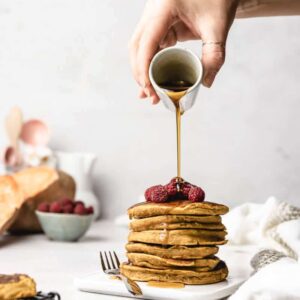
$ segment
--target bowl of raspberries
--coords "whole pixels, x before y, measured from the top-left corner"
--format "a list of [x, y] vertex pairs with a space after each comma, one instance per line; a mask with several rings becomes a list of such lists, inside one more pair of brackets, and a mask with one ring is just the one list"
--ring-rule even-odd
[[70, 199], [63, 199], [50, 203], [43, 202], [38, 205], [36, 212], [38, 219], [43, 230], [46, 235], [50, 240], [65, 241], [76, 241], [80, 239], [86, 232], [89, 228], [93, 220], [94, 215], [94, 211], [92, 206], [86, 207], [82, 201], [77, 201]]

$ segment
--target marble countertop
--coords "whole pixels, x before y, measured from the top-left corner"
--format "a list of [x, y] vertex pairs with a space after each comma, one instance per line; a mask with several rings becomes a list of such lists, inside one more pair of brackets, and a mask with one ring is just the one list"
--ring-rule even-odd
[[[21, 273], [26, 273], [36, 280], [38, 289], [45, 292], [54, 291], [59, 292], [63, 300], [74, 300], [115, 299], [115, 296], [94, 294], [77, 291], [73, 285], [73, 281], [76, 276], [80, 276], [98, 271], [100, 267], [99, 258], [99, 250], [115, 250], [123, 261], [125, 258], [125, 251], [124, 247], [128, 233], [128, 229], [115, 226], [112, 222], [106, 221], [99, 221], [94, 223], [85, 236], [79, 242], [71, 243], [49, 241], [45, 235], [5, 236], [0, 238], [0, 256], [1, 268], [0, 272], [4, 274]], [[250, 273], [249, 261], [252, 255], [246, 250], [237, 249], [235, 252], [237, 264], [243, 260], [245, 268], [242, 272]], [[220, 250], [220, 257], [222, 257], [222, 252], [228, 250], [229, 246], [223, 246]], [[123, 297], [121, 299], [130, 299]]]

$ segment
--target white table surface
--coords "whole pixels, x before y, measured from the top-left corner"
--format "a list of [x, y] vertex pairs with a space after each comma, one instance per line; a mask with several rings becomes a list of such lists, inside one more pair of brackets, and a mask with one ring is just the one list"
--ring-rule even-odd
[[[76, 290], [73, 285], [73, 278], [97, 271], [100, 267], [99, 262], [99, 250], [115, 250], [121, 259], [125, 259], [125, 252], [124, 247], [128, 233], [128, 229], [120, 227], [116, 227], [112, 222], [106, 221], [95, 222], [85, 236], [79, 242], [71, 243], [49, 241], [44, 235], [4, 236], [0, 238], [0, 273], [4, 274], [21, 273], [26, 273], [36, 280], [38, 289], [46, 292], [51, 291], [55, 291], [59, 292], [63, 300], [77, 300], [114, 299], [119, 298], [114, 296], [93, 294], [81, 292]], [[245, 266], [241, 271], [250, 274], [249, 261], [252, 255], [251, 251], [238, 249], [236, 252], [236, 262]], [[223, 246], [218, 256], [222, 258], [222, 251], [227, 251], [231, 247]], [[119, 299], [130, 299], [123, 297]]]

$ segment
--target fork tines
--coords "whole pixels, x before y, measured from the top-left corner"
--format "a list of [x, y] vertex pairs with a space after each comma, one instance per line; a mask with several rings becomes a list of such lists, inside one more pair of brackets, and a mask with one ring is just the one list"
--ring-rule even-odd
[[[100, 253], [100, 260], [102, 268], [102, 269], [104, 272], [108, 270], [117, 269], [119, 269], [120, 265], [120, 262], [115, 252], [116, 251], [107, 251], [102, 252], [104, 253], [103, 255], [101, 250]], [[112, 254], [113, 252], [113, 256]]]
[[120, 276], [124, 283], [128, 291], [135, 296], [142, 295], [142, 291], [138, 284], [134, 281], [130, 279], [125, 276], [120, 274], [120, 269], [119, 271], [120, 266], [120, 262], [117, 255], [114, 251], [100, 251], [100, 260], [103, 272], [107, 274], [111, 274], [115, 275]]

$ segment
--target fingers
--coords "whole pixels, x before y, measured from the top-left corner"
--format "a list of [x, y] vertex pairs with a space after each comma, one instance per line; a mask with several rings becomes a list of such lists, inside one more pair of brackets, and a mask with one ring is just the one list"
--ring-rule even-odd
[[157, 104], [159, 102], [159, 98], [156, 93], [152, 86], [148, 84], [148, 86], [142, 82], [141, 81], [138, 74], [137, 59], [139, 47], [140, 40], [146, 23], [145, 18], [142, 18], [135, 31], [129, 45], [130, 54], [130, 58], [133, 74], [135, 79], [141, 87], [140, 91], [139, 92], [139, 98], [141, 99], [150, 98], [150, 99], [153, 104]]
[[171, 26], [162, 42], [160, 43], [160, 47], [163, 48], [174, 46], [177, 42], [178, 41], [183, 42], [183, 41], [199, 39], [199, 36], [198, 36], [191, 31], [182, 21], [178, 21], [180, 22], [177, 22]]
[[160, 43], [160, 48], [163, 49], [168, 47], [173, 46], [176, 44], [177, 40], [177, 36], [173, 26], [172, 26], [164, 38]]
[[[142, 89], [139, 94], [140, 99], [150, 98], [153, 104], [159, 103], [159, 98], [155, 91], [151, 85], [148, 74], [151, 60], [157, 51], [164, 48], [175, 45], [178, 40], [181, 41], [197, 38], [182, 21], [174, 22], [174, 9], [165, 2], [165, 4], [161, 4], [161, 2], [148, 1], [144, 13], [130, 42], [130, 57], [133, 74], [136, 80]], [[161, 5], [165, 5], [162, 8]]]
[[[217, 74], [221, 68], [225, 61], [225, 47], [228, 34], [233, 18], [234, 14], [230, 12], [231, 10], [224, 15], [223, 9], [213, 18], [209, 18], [204, 21], [199, 18], [197, 24], [199, 34], [203, 42], [202, 51], [202, 63], [204, 71], [202, 82], [205, 87], [211, 87]], [[219, 18], [215, 17], [219, 15]]]
[[137, 73], [137, 80], [145, 90], [150, 87], [150, 82], [148, 74], [150, 62], [155, 54], [159, 49], [160, 43], [166, 35], [170, 26], [169, 25], [170, 20], [166, 14], [163, 14], [151, 20], [151, 24], [145, 27], [142, 34], [140, 38], [139, 45], [137, 51], [136, 57], [134, 61], [134, 67]]
[[176, 35], [178, 41], [183, 42], [183, 41], [199, 39], [200, 37], [196, 32], [194, 33], [186, 24], [181, 21], [180, 21], [176, 23], [175, 23], [172, 27]]
[[167, 34], [171, 22], [167, 10], [163, 10], [158, 13], [153, 7], [150, 7], [143, 16], [136, 30], [130, 43], [130, 57], [133, 74], [135, 79], [143, 90], [140, 94], [140, 98], [150, 97], [153, 104], [159, 103], [159, 98], [151, 85], [148, 73], [151, 60], [157, 51], [162, 48], [162, 44], [166, 45], [174, 42], [175, 34]]
[[206, 18], [202, 18], [198, 16], [195, 23], [197, 31], [203, 42], [202, 53], [202, 63], [204, 71], [202, 82], [206, 87], [211, 87], [217, 74], [221, 68], [225, 61], [225, 47], [228, 34], [230, 28], [234, 18], [236, 7], [236, 0], [230, 1], [224, 0], [226, 1], [211, 1], [216, 5], [211, 8], [210, 14], [206, 15]]
[[149, 87], [150, 91], [150, 99], [153, 105], [155, 105], [159, 103], [160, 99], [156, 93], [153, 87], [151, 86]]
[[225, 59], [225, 47], [223, 43], [219, 42], [205, 42], [203, 43], [202, 52], [202, 63], [204, 71], [203, 79], [202, 81], [203, 85], [207, 87], [211, 87], [218, 72], [224, 63]]
[[139, 98], [142, 99], [146, 98], [147, 96], [142, 88], [139, 90]]
[[140, 99], [144, 99], [149, 98], [152, 103], [152, 104], [156, 105], [155, 104], [159, 103], [160, 99], [159, 98], [152, 87], [152, 85], [149, 89], [151, 90], [148, 96], [142, 87], [139, 92], [139, 97]]

